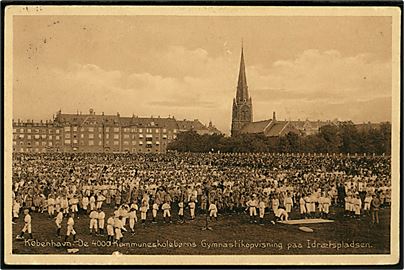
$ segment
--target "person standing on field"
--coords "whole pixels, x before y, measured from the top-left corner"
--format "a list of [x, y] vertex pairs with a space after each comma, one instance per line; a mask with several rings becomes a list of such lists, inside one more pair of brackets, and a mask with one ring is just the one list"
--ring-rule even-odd
[[32, 219], [30, 214], [29, 213], [29, 209], [24, 209], [24, 215], [25, 213], [24, 222], [24, 226], [20, 233], [17, 237], [17, 239], [24, 239], [24, 235], [26, 231], [27, 232], [29, 236], [29, 239], [32, 239]]
[[57, 227], [57, 236], [60, 237], [61, 224], [62, 224], [63, 219], [63, 215], [62, 211], [59, 211], [55, 219], [55, 223]]
[[371, 202], [371, 207], [372, 219], [372, 223], [375, 224], [379, 224], [379, 211], [381, 204], [381, 202], [379, 198], [376, 194], [373, 194], [373, 198]]
[[73, 237], [73, 241], [77, 240], [76, 239], [76, 231], [74, 229], [74, 223], [75, 225], [74, 218], [74, 214], [72, 213], [69, 218], [67, 222], [67, 232], [64, 241], [66, 242], [71, 233]]

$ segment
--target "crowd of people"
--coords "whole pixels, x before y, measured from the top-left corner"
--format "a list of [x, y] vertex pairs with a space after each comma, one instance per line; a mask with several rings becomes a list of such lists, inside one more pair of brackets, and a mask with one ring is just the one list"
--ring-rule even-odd
[[165, 154], [119, 154], [71, 153], [13, 154], [13, 166], [12, 190], [13, 200], [12, 212], [14, 222], [24, 214], [24, 226], [17, 238], [23, 239], [26, 232], [32, 239], [31, 212], [37, 211], [54, 221], [56, 234], [61, 237], [62, 222], [66, 222], [67, 230], [63, 234], [66, 241], [71, 234], [75, 238], [75, 220], [82, 215], [89, 219], [89, 233], [106, 235], [109, 240], [121, 241], [125, 232], [134, 233], [136, 223], [144, 226], [158, 222], [190, 222], [200, 215], [215, 222], [219, 215], [248, 214], [252, 223], [264, 224], [292, 218], [340, 218], [333, 209], [341, 209], [342, 218], [359, 218], [363, 215], [370, 215], [372, 223], [379, 223], [378, 210], [382, 207], [389, 207], [391, 195], [391, 160], [389, 156], [364, 156], [292, 154], [251, 153], [247, 154], [195, 153], [178, 153], [173, 152]]

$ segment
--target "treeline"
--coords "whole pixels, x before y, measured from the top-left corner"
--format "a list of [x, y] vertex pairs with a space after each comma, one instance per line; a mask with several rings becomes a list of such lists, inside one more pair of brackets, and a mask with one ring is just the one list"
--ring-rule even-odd
[[391, 127], [390, 123], [381, 124], [380, 128], [372, 129], [358, 129], [350, 122], [346, 123], [342, 123], [337, 126], [331, 125], [323, 126], [317, 134], [305, 136], [301, 136], [294, 133], [289, 133], [285, 136], [281, 137], [266, 137], [261, 134], [244, 134], [234, 137], [226, 137], [223, 135], [198, 135], [195, 131], [191, 131], [180, 133], [177, 138], [168, 145], [168, 150], [175, 150], [181, 152], [208, 152], [212, 151], [217, 152], [266, 152], [289, 153], [374, 153], [379, 155], [384, 154], [388, 155], [391, 154]]

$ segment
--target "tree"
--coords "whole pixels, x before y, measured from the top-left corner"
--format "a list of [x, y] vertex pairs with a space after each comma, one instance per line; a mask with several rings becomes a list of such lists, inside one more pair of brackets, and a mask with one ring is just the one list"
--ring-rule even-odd
[[339, 130], [337, 126], [329, 125], [327, 125], [320, 128], [319, 137], [325, 140], [326, 142], [326, 152], [331, 153], [338, 153], [341, 146], [342, 142], [341, 138], [339, 134]]
[[343, 122], [339, 127], [339, 131], [342, 141], [342, 143], [340, 147], [340, 152], [347, 153], [355, 153], [359, 152], [360, 146], [360, 139], [358, 131], [352, 122]]

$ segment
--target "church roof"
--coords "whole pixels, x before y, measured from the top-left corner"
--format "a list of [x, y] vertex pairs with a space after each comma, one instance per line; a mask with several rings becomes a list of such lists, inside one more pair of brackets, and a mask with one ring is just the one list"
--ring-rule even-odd
[[289, 122], [285, 121], [278, 121], [274, 123], [273, 123], [266, 132], [266, 136], [274, 137], [279, 136], [281, 136], [283, 131], [289, 124]]
[[259, 121], [247, 123], [248, 124], [244, 125], [240, 132], [243, 133], [263, 133], [265, 129], [272, 121], [271, 119], [267, 120]]
[[291, 125], [289, 121], [272, 121], [272, 119], [268, 119], [268, 120], [253, 122], [247, 124], [241, 129], [241, 133], [258, 134], [263, 133], [265, 136], [272, 137], [282, 136], [290, 131], [294, 131], [298, 133], [298, 130]]

